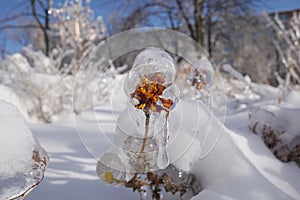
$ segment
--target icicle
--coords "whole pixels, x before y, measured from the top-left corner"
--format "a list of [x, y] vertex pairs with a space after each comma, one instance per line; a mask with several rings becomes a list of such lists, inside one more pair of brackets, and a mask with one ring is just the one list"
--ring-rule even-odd
[[166, 115], [165, 120], [165, 124], [163, 129], [163, 133], [161, 134], [157, 134], [158, 146], [158, 159], [157, 164], [159, 169], [163, 169], [167, 167], [169, 164], [169, 160], [167, 150], [167, 143], [169, 136], [169, 120], [168, 115], [169, 117], [169, 112], [167, 112]]

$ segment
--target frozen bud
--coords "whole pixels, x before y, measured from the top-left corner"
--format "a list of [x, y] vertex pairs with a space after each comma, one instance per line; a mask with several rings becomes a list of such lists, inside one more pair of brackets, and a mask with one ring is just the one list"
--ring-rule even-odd
[[110, 152], [106, 152], [97, 163], [96, 171], [98, 176], [105, 182], [111, 184], [119, 182], [117, 181], [125, 179], [125, 171], [124, 166], [121, 161], [118, 155], [115, 154]]
[[[126, 80], [125, 85], [125, 92], [129, 97], [133, 105], [138, 109], [142, 110], [146, 112], [155, 112], [168, 111], [172, 109], [175, 105], [177, 100], [178, 92], [175, 87], [171, 87], [173, 84], [175, 78], [176, 72], [175, 66], [172, 57], [168, 53], [161, 49], [151, 47], [146, 49], [137, 55], [132, 68]], [[167, 95], [172, 98], [163, 98], [165, 95], [165, 91], [169, 91]], [[169, 95], [172, 93], [174, 95]]]
[[194, 63], [193, 62], [193, 67], [191, 71], [190, 78], [192, 79], [191, 82], [195, 84], [200, 82], [206, 85], [211, 83], [213, 79], [214, 71], [212, 64], [207, 57], [203, 57]]

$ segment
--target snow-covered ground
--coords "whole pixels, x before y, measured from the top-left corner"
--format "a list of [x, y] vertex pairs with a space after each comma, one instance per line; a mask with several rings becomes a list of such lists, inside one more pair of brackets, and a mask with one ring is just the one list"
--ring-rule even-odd
[[129, 199], [138, 199], [138, 194], [133, 193], [125, 189], [112, 187], [101, 182], [96, 173], [96, 165], [97, 161], [85, 148], [81, 142], [74, 127], [57, 124], [52, 125], [30, 125], [33, 133], [39, 140], [41, 144], [47, 150], [50, 160], [44, 179], [40, 185], [33, 190], [25, 199], [39, 200], [42, 199], [48, 200], [57, 199], [85, 199], [89, 200], [98, 199], [124, 199], [124, 192]]
[[[243, 77], [225, 81], [226, 91], [228, 97], [226, 106], [222, 96], [223, 89], [212, 86], [212, 102], [213, 112], [207, 108], [207, 104], [190, 100], [190, 96], [180, 99], [177, 105], [170, 113], [170, 124], [169, 128], [171, 135], [167, 148], [171, 162], [179, 169], [194, 174], [204, 190], [192, 199], [214, 199], [273, 200], [300, 199], [300, 178], [299, 167], [295, 162], [283, 163], [272, 154], [286, 145], [290, 149], [297, 148], [300, 126], [296, 120], [300, 114], [299, 91], [293, 91], [289, 93], [280, 105], [276, 103], [278, 89], [268, 86], [255, 84]], [[33, 200], [71, 199], [75, 200], [88, 199], [140, 199], [139, 194], [123, 187], [113, 187], [102, 182], [96, 172], [97, 162], [103, 153], [111, 149], [111, 145], [116, 144], [116, 125], [126, 126], [129, 118], [126, 108], [127, 104], [127, 98], [123, 92], [124, 81], [121, 76], [112, 80], [116, 82], [115, 87], [111, 87], [111, 101], [105, 102], [101, 105], [86, 111], [82, 110], [78, 115], [65, 111], [54, 117], [55, 122], [48, 124], [36, 123], [32, 121], [29, 125], [32, 133], [47, 152], [50, 159], [47, 168], [43, 181], [28, 194], [24, 199]], [[3, 123], [0, 127], [8, 141], [0, 141], [4, 143], [11, 141], [15, 142], [12, 135], [6, 136], [10, 130], [19, 130], [20, 137], [26, 134], [31, 134], [26, 124], [22, 121], [24, 129], [13, 129], [20, 127], [20, 123], [4, 123], [11, 111], [4, 109], [0, 116]], [[8, 101], [17, 106], [26, 119], [31, 120], [20, 100], [13, 90], [5, 86], [0, 85], [0, 99]], [[273, 128], [267, 130], [277, 137], [275, 146], [268, 148], [262, 138], [266, 133], [264, 126]], [[1, 161], [9, 164], [13, 160], [2, 151]], [[9, 171], [7, 167], [0, 170], [1, 177]], [[216, 75], [213, 82], [222, 82]], [[86, 101], [86, 95], [81, 94], [82, 99]], [[2, 195], [0, 186], [0, 200], [4, 199]], [[17, 147], [26, 146], [25, 142]], [[225, 109], [227, 114], [224, 121]], [[173, 196], [167, 196], [170, 200]], [[30, 158], [31, 154], [25, 155]], [[277, 142], [278, 138], [282, 142]], [[20, 143], [20, 139], [15, 141]]]
[[[175, 166], [195, 174], [204, 189], [192, 199], [268, 199], [300, 199], [300, 178], [299, 167], [294, 163], [283, 163], [276, 159], [270, 150], [265, 146], [260, 137], [252, 133], [248, 127], [248, 109], [228, 115], [224, 127], [220, 120], [212, 115], [203, 105], [190, 101], [181, 101], [177, 106], [181, 111], [182, 120], [181, 129], [170, 146], [170, 156], [176, 159]], [[115, 121], [125, 104], [112, 112], [111, 107], [111, 101], [92, 111], [84, 112], [76, 119], [76, 127], [72, 115], [66, 115], [59, 121], [50, 125], [36, 124], [30, 124], [34, 136], [38, 138], [42, 146], [47, 150], [50, 160], [43, 182], [25, 198], [29, 200], [65, 199], [139, 199], [138, 193], [134, 193], [129, 189], [104, 184], [96, 174], [96, 163], [99, 155], [109, 148], [109, 139], [112, 139], [115, 125]], [[183, 131], [192, 130], [193, 125], [191, 117], [202, 119], [201, 128], [208, 134], [207, 141], [210, 146], [200, 148], [204, 135], [191, 135]], [[184, 138], [187, 142], [190, 135], [197, 137], [185, 152]], [[200, 112], [190, 113], [196, 107]], [[97, 118], [102, 130], [98, 131]], [[217, 144], [213, 146], [214, 140], [219, 137]], [[184, 152], [178, 159], [177, 152]], [[170, 121], [172, 129], [172, 115]], [[105, 136], [100, 132], [106, 132]], [[221, 131], [220, 135], [215, 133]], [[211, 137], [213, 141], [209, 141]]]

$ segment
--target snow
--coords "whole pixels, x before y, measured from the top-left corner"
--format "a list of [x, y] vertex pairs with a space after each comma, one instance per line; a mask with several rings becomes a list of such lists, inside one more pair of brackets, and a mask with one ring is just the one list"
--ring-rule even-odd
[[[278, 133], [285, 132], [279, 138], [286, 144], [291, 145], [299, 135], [300, 127], [298, 117], [300, 113], [299, 101], [300, 97], [299, 91], [294, 90], [288, 93], [282, 100], [281, 104], [277, 104], [278, 89], [269, 86], [252, 83], [248, 78], [243, 76], [229, 66], [223, 68], [230, 74], [234, 74], [235, 79], [228, 78], [225, 83], [228, 100], [226, 105], [222, 92], [215, 84], [222, 81], [216, 73], [212, 75], [211, 66], [207, 65], [204, 69], [211, 86], [211, 94], [214, 101], [213, 109], [209, 109], [205, 104], [198, 100], [189, 100], [183, 96], [179, 100], [174, 109], [170, 111], [169, 122], [170, 137], [168, 143], [167, 150], [169, 161], [179, 169], [195, 175], [203, 190], [191, 199], [231, 200], [235, 199], [252, 200], [256, 199], [263, 200], [300, 199], [300, 179], [299, 166], [294, 162], [285, 163], [278, 160], [273, 153], [265, 144], [261, 137], [264, 124], [270, 126]], [[101, 80], [106, 82], [85, 80], [91, 88], [79, 88], [77, 100], [73, 104], [77, 106], [77, 114], [64, 112], [60, 115], [55, 116], [56, 121], [51, 124], [30, 124], [30, 130], [18, 110], [25, 111], [18, 96], [8, 87], [0, 85], [0, 98], [10, 102], [15, 106], [0, 100], [1, 139], [0, 144], [0, 180], [0, 200], [5, 199], [1, 195], [15, 192], [25, 188], [28, 180], [20, 178], [25, 174], [30, 176], [32, 165], [32, 151], [39, 146], [32, 136], [36, 137], [48, 153], [50, 160], [44, 179], [25, 199], [31, 200], [74, 199], [139, 199], [139, 194], [123, 187], [115, 187], [107, 185], [100, 180], [101, 172], [108, 170], [103, 166], [99, 166], [99, 160], [110, 163], [114, 166], [115, 177], [124, 177], [123, 173], [118, 174], [118, 169], [124, 169], [130, 171], [128, 162], [122, 152], [133, 147], [132, 144], [138, 140], [130, 138], [131, 134], [127, 135], [122, 135], [124, 131], [128, 133], [137, 131], [131, 121], [135, 121], [140, 116], [129, 108], [128, 97], [123, 91], [125, 78], [112, 69], [111, 76]], [[57, 76], [31, 72], [30, 78], [38, 84], [42, 83], [51, 85], [59, 80]], [[98, 95], [110, 101], [98, 101], [98, 96], [88, 99], [86, 94], [92, 93], [102, 89], [107, 89]], [[261, 123], [256, 127], [257, 135], [250, 129], [257, 122]], [[174, 75], [172, 65], [172, 70], [166, 70], [166, 74]], [[143, 136], [144, 127], [138, 127], [142, 130], [138, 133]], [[225, 122], [223, 118], [226, 109], [228, 109]], [[150, 61], [142, 58], [141, 63]], [[95, 102], [101, 103], [93, 108]], [[132, 90], [133, 85], [126, 85]], [[27, 66], [22, 66], [23, 72]], [[204, 59], [200, 62], [208, 63]]]
[[279, 137], [283, 143], [287, 144], [291, 142], [298, 137], [300, 137], [299, 126], [299, 119], [296, 117], [300, 115], [300, 109], [294, 108], [286, 108], [281, 106], [273, 105], [268, 105], [261, 107], [257, 110], [252, 111], [251, 120], [250, 118], [249, 125], [250, 127], [254, 126], [258, 121], [258, 125], [256, 125], [256, 132], [262, 132], [263, 126], [261, 125], [265, 125], [270, 126], [279, 134]]
[[[32, 69], [24, 56], [23, 56], [19, 53], [17, 53], [10, 56], [4, 61], [4, 66], [6, 66], [8, 70], [8, 71], [22, 74], [23, 75], [30, 75], [32, 71]], [[14, 75], [13, 73], [12, 75]]]
[[[26, 65], [32, 71], [34, 70], [29, 66], [35, 66], [35, 69], [34, 69], [36, 72], [40, 72], [53, 73], [56, 69], [52, 66], [54, 66], [50, 59], [49, 58], [44, 56], [44, 54], [40, 51], [33, 51], [28, 47], [24, 47], [22, 50], [24, 55], [23, 59], [27, 59]], [[23, 62], [19, 62], [21, 63], [25, 63], [24, 60]]]
[[300, 100], [299, 102], [300, 94], [299, 89], [297, 90], [293, 90], [288, 93], [283, 100], [285, 101], [282, 102], [285, 108], [300, 108]]
[[[171, 137], [168, 149], [172, 162], [177, 167], [195, 174], [204, 189], [192, 199], [259, 199], [265, 200], [274, 199], [299, 199], [300, 177], [299, 169], [295, 163], [283, 163], [277, 160], [257, 135], [253, 134], [247, 127], [248, 111], [234, 113], [227, 117], [225, 126], [201, 103], [181, 100], [170, 117], [170, 129], [174, 131]], [[71, 116], [64, 116], [62, 120], [50, 125], [32, 125], [31, 127], [35, 136], [39, 138], [42, 145], [46, 147], [51, 159], [44, 181], [34, 190], [30, 193], [27, 199], [60, 199], [62, 196], [67, 199], [93, 199], [101, 197], [101, 199], [139, 199], [138, 193], [134, 193], [129, 189], [104, 184], [97, 175], [96, 171], [97, 159], [110, 148], [110, 143], [114, 138], [114, 132], [116, 120], [126, 105], [121, 99], [119, 108], [112, 111], [108, 109], [112, 104], [109, 102], [98, 107], [93, 111], [86, 111], [75, 120], [80, 138], [75, 131]], [[96, 122], [102, 121], [100, 131]], [[174, 123], [177, 119], [181, 123]]]
[[42, 180], [46, 164], [48, 159], [46, 153], [43, 148], [39, 145], [38, 140], [34, 139], [32, 134], [25, 120], [17, 108], [13, 105], [7, 102], [0, 100], [0, 121], [1, 119], [0, 128], [1, 136], [0, 145], [0, 200], [9, 199], [14, 199], [19, 197], [28, 192], [33, 187], [34, 187]]
[[1, 121], [0, 126], [1, 138], [0, 143], [0, 175], [1, 179], [4, 179], [13, 176], [19, 172], [26, 171], [31, 166], [32, 154], [34, 142], [31, 132], [25, 121], [16, 107], [11, 104], [4, 101], [0, 101], [0, 117]]
[[[97, 159], [88, 152], [78, 136], [77, 132], [72, 123], [72, 116], [67, 116], [70, 118], [64, 117], [64, 124], [57, 123], [55, 124], [44, 125], [32, 124], [31, 127], [33, 133], [39, 140], [42, 146], [46, 149], [50, 159], [50, 161], [46, 171], [44, 179], [25, 199], [32, 200], [38, 200], [42, 199], [46, 200], [61, 199], [61, 198], [79, 200], [84, 199], [88, 200], [99, 199], [120, 199], [124, 198], [133, 199], [138, 199], [138, 194], [130, 191], [124, 188], [117, 188], [104, 184], [99, 178], [96, 173], [96, 169]], [[83, 121], [82, 119], [81, 130], [85, 129], [86, 132], [89, 137], [90, 142], [93, 142], [96, 132], [89, 127], [85, 127], [85, 123], [90, 125], [91, 121]], [[105, 138], [101, 138], [104, 142], [96, 144], [102, 149], [102, 152], [107, 149], [108, 145]], [[69, 125], [67, 122], [71, 120]]]
[[12, 104], [18, 108], [18, 109], [22, 114], [26, 120], [29, 120], [29, 117], [25, 107], [23, 103], [16, 93], [10, 88], [4, 85], [0, 85], [0, 100], [8, 102]]
[[[233, 132], [224, 127], [220, 121], [208, 112], [200, 112], [205, 109], [201, 104], [197, 104], [202, 123], [200, 134], [194, 136], [195, 140], [188, 149], [175, 163], [177, 167], [196, 174], [203, 187], [219, 194], [231, 197], [235, 199], [300, 199], [299, 190], [298, 192], [300, 176], [298, 167], [294, 164], [288, 165], [280, 162], [268, 151], [263, 143], [252, 133], [251, 134], [245, 125], [243, 131], [237, 131]], [[187, 138], [191, 132], [183, 132], [182, 127], [193, 129], [192, 122], [186, 126], [184, 121], [179, 132], [184, 134], [178, 141], [175, 148], [177, 152], [184, 152], [183, 138]], [[189, 106], [195, 110], [195, 106], [191, 101], [188, 105], [185, 103], [182, 115], [185, 119], [185, 112], [187, 116], [191, 111], [185, 108]], [[208, 131], [208, 140], [203, 143], [202, 138], [206, 131]], [[207, 156], [200, 156], [205, 149], [211, 150]], [[231, 128], [240, 124], [231, 121]], [[208, 144], [214, 145], [213, 140], [218, 140], [215, 146], [209, 146]], [[220, 138], [215, 134], [222, 130]], [[266, 156], [259, 156], [264, 153]], [[193, 115], [192, 119], [196, 118]]]

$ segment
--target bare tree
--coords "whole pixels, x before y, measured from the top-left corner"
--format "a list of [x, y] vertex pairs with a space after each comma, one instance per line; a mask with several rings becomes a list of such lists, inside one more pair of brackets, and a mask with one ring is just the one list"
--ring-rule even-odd
[[280, 89], [281, 89], [278, 97], [278, 101], [281, 102], [291, 87], [295, 85], [299, 87], [300, 83], [300, 10], [292, 12], [280, 13], [286, 15], [286, 20], [280, 19], [280, 14], [276, 13], [271, 16], [266, 14], [265, 13], [265, 17], [268, 21], [268, 24], [272, 29], [275, 36], [273, 39], [273, 42], [276, 48], [277, 57], [277, 65], [275, 73]]
[[268, 27], [266, 27], [266, 21], [261, 15], [245, 16], [240, 16], [238, 17], [233, 15], [232, 18], [233, 23], [225, 23], [223, 22], [217, 23], [212, 31], [218, 34], [212, 34], [213, 37], [220, 37], [215, 39], [213, 55], [214, 60], [218, 63], [224, 64], [224, 63], [232, 65], [237, 70], [244, 75], [248, 75], [255, 82], [275, 85], [274, 69], [275, 65], [274, 59], [275, 57], [274, 45], [272, 45], [272, 36]]
[[114, 12], [110, 17], [109, 24], [113, 24], [110, 28], [111, 35], [113, 34], [133, 28], [146, 25], [149, 26], [162, 26], [183, 32], [187, 34], [202, 45], [208, 46], [209, 53], [212, 53], [213, 46], [212, 27], [218, 22], [224, 20], [230, 23], [229, 18], [230, 14], [241, 15], [248, 15], [255, 4], [258, 0], [233, 0], [229, 1], [223, 0], [190, 0], [186, 1], [178, 0], [169, 0], [163, 1], [159, 0], [145, 1], [139, 2], [128, 0], [122, 3], [118, 9], [120, 12]]
[[[45, 49], [43, 49], [44, 53], [48, 56], [50, 51], [49, 42], [49, 35], [48, 33], [50, 29], [50, 25], [52, 0], [28, 0], [24, 1], [19, 1], [14, 7], [18, 8], [17, 10], [13, 10], [9, 13], [4, 18], [0, 19], [0, 30], [4, 31], [8, 31], [14, 35], [12, 35], [15, 39], [23, 41], [22, 37], [24, 37], [24, 32], [27, 38], [33, 37], [35, 30], [40, 29], [43, 34], [43, 38]], [[10, 32], [9, 30], [14, 30]]]
[[[49, 38], [48, 33], [50, 29], [50, 17], [51, 11], [50, 9], [52, 5], [52, 1], [50, 0], [30, 0], [31, 10], [32, 10], [32, 14], [38, 26], [41, 30], [43, 34], [44, 38], [45, 48], [45, 55], [48, 56], [49, 56], [50, 49], [49, 42]], [[38, 10], [41, 10], [42, 14], [41, 13], [40, 15]]]
[[[99, 85], [99, 92], [97, 92], [97, 103], [102, 102], [106, 100], [110, 93], [114, 81], [120, 70], [113, 67], [106, 69], [102, 69], [111, 63], [108, 58], [97, 55], [90, 60], [86, 56], [105, 36], [102, 18], [94, 19], [93, 12], [88, 5], [83, 6], [80, 1], [75, 2], [71, 0], [67, 0], [63, 5], [56, 8], [51, 9], [53, 19], [55, 23], [51, 24], [52, 29], [49, 33], [51, 45], [52, 43], [52, 30], [60, 36], [58, 44], [51, 50], [48, 57], [40, 51], [35, 51], [28, 47], [22, 48], [22, 54], [18, 53], [8, 56], [2, 60], [2, 66], [8, 86], [13, 88], [24, 102], [26, 106], [29, 116], [41, 121], [49, 123], [53, 120], [53, 116], [59, 114], [63, 111], [68, 108], [67, 104], [72, 101], [73, 88], [74, 90], [74, 110], [78, 113], [83, 110], [92, 107], [94, 102], [93, 98], [87, 98], [83, 94], [93, 95], [94, 89]], [[99, 80], [99, 71], [102, 70], [104, 75], [104, 81]], [[79, 80], [77, 76], [77, 72], [84, 77]], [[79, 73], [79, 66], [84, 66]], [[73, 86], [76, 81], [76, 90]]]

